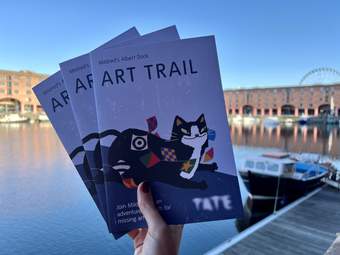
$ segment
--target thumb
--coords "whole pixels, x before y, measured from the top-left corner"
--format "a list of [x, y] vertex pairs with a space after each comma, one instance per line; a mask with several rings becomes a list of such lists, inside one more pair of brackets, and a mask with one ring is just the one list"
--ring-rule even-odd
[[149, 184], [148, 182], [143, 182], [138, 186], [137, 193], [138, 205], [143, 215], [146, 220], [149, 230], [153, 232], [157, 231], [156, 232], [166, 226], [166, 224], [161, 216], [158, 211], [154, 203]]

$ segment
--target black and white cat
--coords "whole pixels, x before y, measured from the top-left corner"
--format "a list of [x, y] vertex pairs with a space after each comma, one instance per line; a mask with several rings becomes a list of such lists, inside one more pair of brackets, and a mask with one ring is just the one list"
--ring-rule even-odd
[[[112, 129], [103, 132], [99, 136], [103, 138], [109, 135], [114, 135], [116, 137], [109, 148], [108, 155], [108, 164], [113, 167], [111, 172], [106, 175], [108, 181], [115, 181], [120, 180], [127, 188], [134, 188], [140, 183], [144, 181], [148, 181], [152, 182], [156, 181], [183, 188], [189, 188], [206, 189], [207, 185], [205, 181], [201, 181], [197, 182], [192, 179], [197, 171], [214, 171], [218, 168], [216, 163], [208, 164], [202, 164], [201, 159], [208, 145], [208, 130], [203, 113], [197, 120], [188, 122], [178, 116], [175, 117], [170, 140], [164, 139], [155, 134], [143, 130], [130, 128], [121, 132]], [[91, 134], [82, 140], [85, 142], [95, 136], [95, 134]]]

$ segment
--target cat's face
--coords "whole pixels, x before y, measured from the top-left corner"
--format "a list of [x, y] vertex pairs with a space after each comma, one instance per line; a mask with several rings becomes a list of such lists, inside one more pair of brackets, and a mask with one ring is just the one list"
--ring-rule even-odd
[[205, 119], [203, 114], [195, 121], [191, 122], [187, 122], [180, 117], [176, 116], [173, 127], [173, 136], [177, 138], [178, 139], [180, 139], [183, 144], [196, 148], [201, 147], [206, 143], [207, 139], [208, 130]]

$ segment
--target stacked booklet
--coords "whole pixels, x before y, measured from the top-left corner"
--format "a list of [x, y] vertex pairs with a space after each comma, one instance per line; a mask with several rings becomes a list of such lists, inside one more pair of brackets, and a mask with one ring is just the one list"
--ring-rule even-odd
[[150, 183], [154, 201], [165, 221], [169, 224], [183, 224], [196, 222], [229, 219], [242, 216], [242, 205], [229, 131], [221, 82], [215, 41], [213, 36], [181, 39], [175, 26], [166, 28], [141, 36], [135, 28], [130, 29], [90, 52], [66, 61], [60, 64], [60, 70], [36, 86], [34, 91], [73, 163], [114, 237], [118, 238], [133, 229], [147, 227], [145, 220], [137, 205], [136, 187], [142, 182], [146, 181]]

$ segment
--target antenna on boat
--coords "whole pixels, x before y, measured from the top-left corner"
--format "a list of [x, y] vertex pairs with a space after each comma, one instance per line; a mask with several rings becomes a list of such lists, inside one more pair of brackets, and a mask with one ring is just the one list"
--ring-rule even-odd
[[276, 193], [274, 207], [273, 213], [277, 212], [276, 211], [278, 198], [279, 193], [280, 181], [280, 176], [282, 175], [278, 175], [278, 179]]

